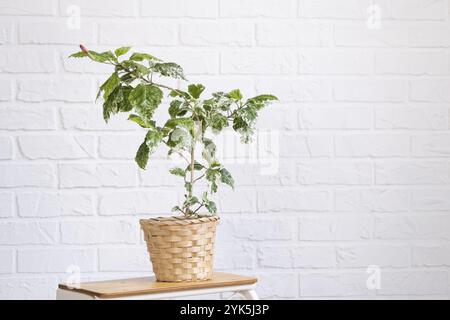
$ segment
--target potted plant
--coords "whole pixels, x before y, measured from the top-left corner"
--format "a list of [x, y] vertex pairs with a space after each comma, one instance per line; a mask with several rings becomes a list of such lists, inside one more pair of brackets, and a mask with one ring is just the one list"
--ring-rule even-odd
[[[278, 99], [268, 93], [245, 100], [239, 89], [228, 92], [217, 92], [207, 99], [200, 98], [205, 88], [202, 84], [189, 84], [186, 90], [171, 87], [154, 80], [161, 77], [166, 77], [185, 80], [183, 69], [176, 63], [163, 61], [150, 54], [135, 52], [129, 55], [130, 47], [120, 47], [114, 51], [96, 52], [80, 45], [81, 51], [73, 54], [69, 57], [81, 58], [86, 57], [96, 62], [111, 65], [114, 73], [100, 86], [97, 98], [103, 98], [103, 117], [106, 122], [115, 114], [123, 112], [129, 113], [128, 120], [132, 121], [146, 130], [145, 138], [136, 153], [135, 160], [141, 169], [146, 169], [150, 154], [160, 145], [165, 145], [169, 148], [168, 155], [176, 154], [186, 161], [186, 166], [169, 169], [171, 174], [180, 177], [186, 190], [183, 204], [173, 207], [172, 211], [182, 213], [178, 216], [147, 219], [140, 220], [155, 274], [158, 281], [189, 281], [210, 279], [212, 275], [213, 253], [216, 225], [218, 221], [216, 204], [210, 199], [210, 195], [216, 193], [219, 182], [234, 187], [234, 182], [230, 173], [216, 158], [216, 147], [213, 141], [213, 137], [229, 126], [241, 135], [242, 142], [249, 143], [254, 132], [254, 127], [259, 111], [269, 103]], [[154, 113], [162, 101], [166, 92], [170, 101], [168, 111], [169, 119], [159, 127], [154, 118]], [[194, 192], [196, 183], [202, 179], [208, 180], [207, 188], [199, 196]], [[196, 148], [202, 148], [201, 159], [196, 158]]]

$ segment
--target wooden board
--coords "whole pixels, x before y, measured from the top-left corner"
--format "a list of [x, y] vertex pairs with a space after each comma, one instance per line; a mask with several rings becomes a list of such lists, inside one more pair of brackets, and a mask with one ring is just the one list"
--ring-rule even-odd
[[71, 290], [93, 296], [104, 298], [111, 298], [138, 295], [189, 290], [243, 285], [247, 285], [257, 283], [257, 278], [233, 274], [218, 272], [214, 272], [212, 280], [189, 282], [157, 282], [154, 277], [135, 278], [81, 283], [79, 288], [71, 288], [65, 284], [59, 284], [59, 289]]

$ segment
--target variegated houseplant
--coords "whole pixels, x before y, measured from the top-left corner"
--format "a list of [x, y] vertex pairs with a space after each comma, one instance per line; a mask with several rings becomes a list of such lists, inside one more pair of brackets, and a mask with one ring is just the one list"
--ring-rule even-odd
[[[177, 167], [170, 169], [170, 173], [184, 179], [185, 193], [183, 203], [172, 208], [188, 216], [198, 216], [202, 207], [212, 214], [217, 212], [215, 203], [208, 196], [217, 192], [219, 181], [232, 187], [234, 183], [231, 173], [216, 159], [216, 148], [213, 137], [229, 126], [241, 135], [242, 142], [250, 143], [259, 110], [278, 98], [269, 94], [263, 94], [245, 100], [240, 90], [236, 89], [229, 92], [217, 92], [202, 100], [201, 95], [205, 88], [202, 84], [191, 84], [184, 90], [169, 87], [154, 80], [158, 76], [185, 80], [183, 69], [176, 63], [163, 61], [147, 53], [133, 53], [126, 59], [120, 59], [129, 52], [130, 47], [122, 47], [115, 50], [98, 53], [87, 49], [81, 44], [81, 51], [71, 55], [71, 57], [80, 58], [86, 57], [96, 62], [111, 65], [113, 72], [100, 88], [97, 96], [103, 98], [103, 117], [106, 122], [113, 115], [119, 113], [129, 113], [128, 119], [136, 123], [147, 131], [144, 140], [137, 151], [135, 159], [140, 168], [145, 169], [151, 154], [161, 143], [169, 147], [169, 154], [177, 154], [186, 160], [186, 167]], [[170, 104], [168, 111], [170, 118], [160, 127], [154, 119], [154, 112], [160, 105], [164, 97], [164, 92], [168, 93]], [[200, 195], [194, 195], [195, 183], [202, 179], [208, 180], [209, 188]], [[201, 160], [195, 158], [195, 151], [197, 147], [203, 148]]]
[[[215, 136], [228, 127], [239, 133], [244, 144], [250, 142], [259, 111], [277, 98], [269, 94], [260, 95], [245, 100], [239, 88], [228, 92], [217, 92], [206, 98], [201, 97], [205, 87], [201, 84], [189, 84], [186, 90], [171, 87], [158, 81], [162, 77], [185, 80], [183, 69], [176, 63], [163, 61], [150, 54], [134, 52], [130, 54], [130, 47], [120, 47], [114, 51], [98, 52], [92, 51], [80, 45], [81, 51], [70, 55], [76, 58], [88, 58], [99, 63], [110, 65], [113, 70], [112, 74], [100, 87], [97, 98], [103, 98], [103, 117], [107, 122], [113, 114], [124, 113], [129, 114], [128, 118], [146, 130], [145, 137], [134, 158], [141, 169], [145, 169], [151, 155], [159, 145], [167, 145], [169, 155], [178, 154], [186, 161], [186, 166], [170, 168], [170, 173], [182, 179], [186, 190], [183, 203], [175, 206], [172, 210], [183, 213], [181, 217], [142, 219], [141, 224], [156, 277], [160, 281], [189, 281], [211, 279], [213, 267], [213, 253], [216, 225], [218, 220], [216, 204], [211, 200], [210, 195], [216, 193], [220, 182], [234, 187], [234, 181], [229, 171], [221, 164], [216, 156]], [[166, 93], [169, 99], [168, 120], [162, 125], [157, 123], [154, 117], [155, 111], [161, 104]], [[200, 194], [195, 194], [195, 184], [202, 179], [208, 180], [207, 188]], [[196, 150], [201, 147], [201, 159], [196, 157]]]

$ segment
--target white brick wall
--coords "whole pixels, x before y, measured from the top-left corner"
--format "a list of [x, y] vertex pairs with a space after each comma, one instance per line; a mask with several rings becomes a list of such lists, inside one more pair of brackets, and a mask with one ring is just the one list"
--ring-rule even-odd
[[[100, 106], [93, 103], [97, 85], [110, 70], [86, 61], [66, 59], [81, 42], [99, 50], [127, 44], [183, 64], [190, 80], [206, 83], [207, 92], [240, 88], [248, 95], [272, 91], [282, 100], [262, 113], [258, 127], [278, 133], [278, 171], [272, 175], [263, 174], [264, 163], [229, 163], [237, 185], [234, 193], [224, 188], [217, 201], [223, 219], [218, 231], [216, 265], [217, 269], [256, 275], [260, 281], [257, 291], [264, 298], [450, 298], [450, 24], [448, 0], [195, 0], [126, 0], [1, 0], [0, 11], [0, 299], [54, 299], [57, 282], [67, 278], [67, 268], [73, 265], [80, 267], [82, 279], [117, 278], [151, 274], [151, 268], [137, 220], [146, 216], [168, 214], [171, 206], [181, 198], [179, 182], [166, 172], [172, 164], [164, 159], [164, 150], [157, 152], [147, 172], [140, 171], [132, 161], [143, 132], [123, 117], [113, 118], [107, 126], [103, 121]], [[381, 288], [374, 290], [366, 287], [368, 265], [381, 268]], [[76, 28], [76, 8], [80, 8], [80, 28]], [[383, 20], [375, 25], [377, 13]]]

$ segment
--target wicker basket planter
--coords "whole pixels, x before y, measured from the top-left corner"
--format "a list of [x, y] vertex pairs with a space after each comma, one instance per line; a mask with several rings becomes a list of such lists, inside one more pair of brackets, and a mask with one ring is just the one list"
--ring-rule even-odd
[[216, 228], [219, 218], [216, 216], [196, 218], [186, 218], [182, 216], [178, 217], [165, 217], [139, 220], [143, 231], [154, 273], [158, 281], [171, 282], [184, 282], [211, 279], [213, 270], [213, 257]]

